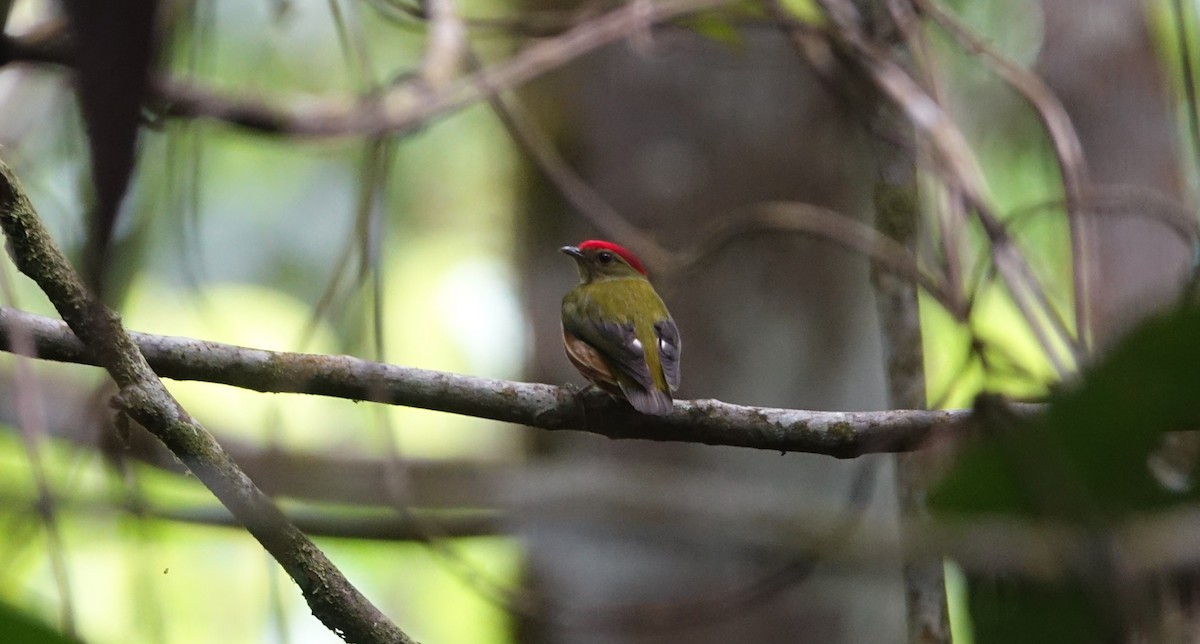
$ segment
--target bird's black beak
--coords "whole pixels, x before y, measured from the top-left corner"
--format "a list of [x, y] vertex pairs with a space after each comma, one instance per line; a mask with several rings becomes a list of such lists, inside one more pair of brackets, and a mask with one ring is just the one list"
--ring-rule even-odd
[[582, 259], [584, 255], [582, 250], [575, 246], [565, 246], [558, 249], [563, 253], [571, 256], [577, 259]]

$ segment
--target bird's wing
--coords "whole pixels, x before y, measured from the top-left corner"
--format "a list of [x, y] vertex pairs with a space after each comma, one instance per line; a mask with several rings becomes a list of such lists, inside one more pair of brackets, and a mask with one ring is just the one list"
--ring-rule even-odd
[[677, 327], [672, 319], [668, 318], [654, 324], [655, 334], [659, 343], [659, 355], [664, 377], [671, 391], [675, 390], [679, 387], [680, 379], [680, 372], [679, 363], [681, 347], [681, 339]]
[[612, 363], [615, 368], [642, 388], [653, 389], [653, 380], [645, 359], [644, 347], [636, 335], [633, 324], [602, 320], [597, 311], [584, 309], [575, 322], [569, 319], [564, 319], [563, 324], [564, 331], [587, 343], [606, 359]]

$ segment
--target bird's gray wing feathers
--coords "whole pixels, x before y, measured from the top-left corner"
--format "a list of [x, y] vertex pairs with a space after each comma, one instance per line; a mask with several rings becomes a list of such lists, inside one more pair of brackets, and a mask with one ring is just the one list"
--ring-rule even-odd
[[673, 401], [670, 395], [656, 388], [644, 388], [621, 381], [620, 385], [622, 392], [629, 403], [639, 412], [650, 415], [665, 415], [673, 411]]
[[668, 319], [655, 323], [654, 327], [656, 336], [659, 342], [659, 354], [664, 376], [671, 391], [678, 389], [680, 381], [680, 369], [679, 365], [681, 346], [681, 339], [677, 328], [672, 319]]
[[645, 359], [644, 348], [636, 336], [632, 323], [621, 323], [602, 320], [593, 315], [587, 315], [585, 324], [573, 324], [564, 319], [564, 329], [589, 344], [615, 366], [623, 374], [640, 386], [647, 389], [653, 389], [653, 381]]

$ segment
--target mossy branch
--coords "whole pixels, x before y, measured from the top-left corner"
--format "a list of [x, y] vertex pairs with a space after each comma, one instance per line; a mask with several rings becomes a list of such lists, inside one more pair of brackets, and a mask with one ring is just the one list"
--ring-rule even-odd
[[[785, 452], [808, 452], [850, 459], [867, 453], [912, 451], [937, 435], [962, 434], [971, 426], [971, 412], [964, 410], [895, 410], [864, 412], [819, 411], [743, 406], [712, 400], [679, 400], [671, 414], [657, 418], [636, 413], [625, 404], [597, 391], [577, 392], [574, 388], [484, 378], [378, 363], [351, 357], [268, 351], [193, 339], [134, 333], [130, 334], [155, 371], [162, 377], [224, 384], [262, 392], [310, 394], [422, 408], [509, 422], [543, 429], [585, 431], [616, 439], [636, 439], [725, 445]], [[0, 349], [9, 350], [11, 329], [19, 329], [32, 338], [39, 359], [99, 365], [97, 358], [60, 321], [0, 307]], [[1034, 412], [1036, 406], [1024, 405], [1022, 412]]]

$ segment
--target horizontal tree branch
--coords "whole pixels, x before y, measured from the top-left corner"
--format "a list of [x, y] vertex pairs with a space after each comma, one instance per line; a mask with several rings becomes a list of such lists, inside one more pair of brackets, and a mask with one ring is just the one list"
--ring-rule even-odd
[[722, 4], [729, 0], [665, 0], [660, 2], [634, 2], [587, 20], [564, 32], [526, 47], [504, 61], [433, 90], [410, 83], [395, 84], [377, 97], [364, 97], [349, 101], [342, 99], [322, 99], [314, 101], [287, 101], [286, 106], [214, 93], [198, 85], [164, 77], [153, 83], [153, 90], [164, 102], [167, 113], [175, 116], [213, 118], [246, 128], [267, 133], [315, 137], [378, 136], [411, 132], [427, 124], [435, 118], [482, 101], [494, 93], [514, 89], [589, 52], [626, 37], [640, 29]]
[[[155, 372], [165, 378], [219, 383], [262, 392], [311, 394], [421, 408], [508, 422], [544, 429], [584, 431], [616, 439], [636, 439], [724, 445], [787, 452], [808, 452], [848, 459], [870, 453], [912, 451], [936, 435], [968, 431], [971, 412], [964, 410], [900, 410], [865, 412], [814, 411], [734, 405], [716, 400], [677, 401], [673, 413], [659, 417], [646, 416], [599, 391], [484, 378], [378, 363], [352, 357], [269, 351], [193, 339], [130, 332]], [[32, 336], [39, 359], [95, 365], [97, 360], [62, 322], [0, 306], [0, 348], [11, 352], [11, 335], [18, 330]]]

